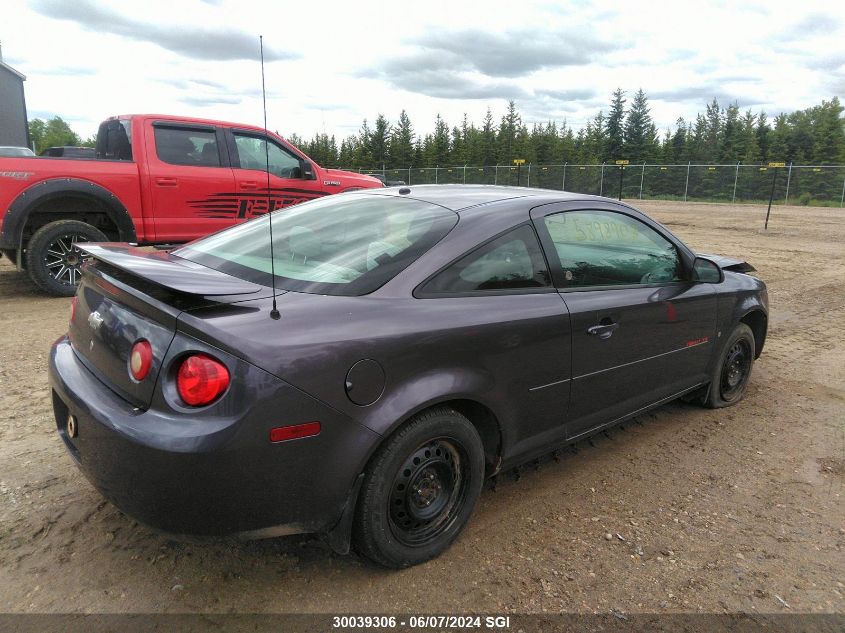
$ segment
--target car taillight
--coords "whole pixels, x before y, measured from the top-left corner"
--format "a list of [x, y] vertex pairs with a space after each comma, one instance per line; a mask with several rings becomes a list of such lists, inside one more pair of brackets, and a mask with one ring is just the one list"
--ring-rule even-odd
[[191, 406], [201, 406], [211, 403], [227, 389], [230, 379], [228, 370], [222, 363], [208, 356], [200, 354], [187, 357], [182, 363], [177, 374], [177, 389], [180, 396], [185, 403]]
[[144, 379], [149, 373], [152, 363], [153, 357], [151, 344], [146, 340], [143, 339], [136, 342], [131, 349], [129, 360], [129, 367], [130, 373], [135, 380], [140, 381]]
[[73, 296], [70, 307], [70, 322], [72, 323], [74, 320], [77, 307], [78, 303], [78, 296]]

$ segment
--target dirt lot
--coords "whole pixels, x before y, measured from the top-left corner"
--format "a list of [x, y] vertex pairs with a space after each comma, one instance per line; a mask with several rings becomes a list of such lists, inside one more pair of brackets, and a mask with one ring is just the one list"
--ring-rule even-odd
[[423, 566], [395, 573], [377, 569], [354, 556], [335, 556], [318, 538], [298, 537], [251, 542], [181, 543], [135, 523], [101, 498], [74, 467], [55, 431], [46, 383], [46, 352], [51, 342], [65, 331], [69, 300], [41, 296], [3, 258], [0, 267], [0, 611], [13, 612], [440, 612], [665, 612], [670, 611], [845, 612], [845, 327], [845, 210], [777, 206], [767, 233], [762, 231], [764, 207], [653, 202], [640, 204], [699, 251], [746, 257], [769, 284], [772, 313], [768, 341], [742, 404], [716, 412], [678, 403], [666, 406], [560, 460], [523, 471], [521, 478], [501, 476], [496, 490], [487, 488], [467, 530], [449, 552]]

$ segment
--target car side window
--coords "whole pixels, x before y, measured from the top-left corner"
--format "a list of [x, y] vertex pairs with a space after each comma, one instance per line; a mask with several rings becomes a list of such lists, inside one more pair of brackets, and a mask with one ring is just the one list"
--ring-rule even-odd
[[263, 137], [239, 133], [234, 133], [235, 142], [237, 149], [241, 169], [265, 170], [269, 164], [269, 172], [281, 178], [301, 178], [301, 171], [299, 158], [271, 140], [266, 151], [265, 146], [266, 141]]
[[532, 289], [544, 288], [550, 285], [547, 267], [535, 233], [531, 226], [523, 225], [483, 245], [460, 259], [428, 281], [421, 289], [421, 293], [427, 295], [436, 295]]
[[215, 130], [199, 130], [183, 128], [173, 128], [156, 126], [154, 130], [157, 154], [160, 160], [167, 163], [177, 165], [209, 167], [220, 167], [220, 162]]
[[650, 284], [663, 283], [681, 280], [683, 270], [677, 249], [672, 243], [646, 224], [625, 214], [607, 211], [590, 210], [563, 212], [547, 216], [543, 219], [562, 267], [565, 287], [582, 287]]

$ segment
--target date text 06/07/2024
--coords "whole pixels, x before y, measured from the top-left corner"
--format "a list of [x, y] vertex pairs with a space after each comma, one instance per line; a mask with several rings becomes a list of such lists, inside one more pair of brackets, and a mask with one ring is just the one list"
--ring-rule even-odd
[[398, 626], [425, 629], [433, 628], [442, 629], [510, 629], [510, 616], [468, 616], [446, 615], [434, 615], [414, 616], [398, 618], [394, 616], [359, 616], [332, 616], [332, 627], [336, 629], [385, 628], [394, 628]]

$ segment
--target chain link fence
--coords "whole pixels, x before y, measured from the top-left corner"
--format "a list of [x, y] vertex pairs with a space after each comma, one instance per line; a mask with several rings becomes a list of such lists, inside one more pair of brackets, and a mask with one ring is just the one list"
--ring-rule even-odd
[[632, 199], [655, 199], [741, 203], [766, 203], [772, 193], [775, 203], [842, 207], [845, 202], [845, 166], [788, 165], [782, 168], [763, 165], [726, 164], [722, 165], [687, 164], [675, 165], [642, 164], [621, 166], [614, 164], [567, 164], [562, 165], [482, 166], [463, 166], [393, 169], [352, 169], [358, 173], [383, 175], [387, 181], [401, 181], [408, 185], [423, 184], [483, 184], [516, 185]]

